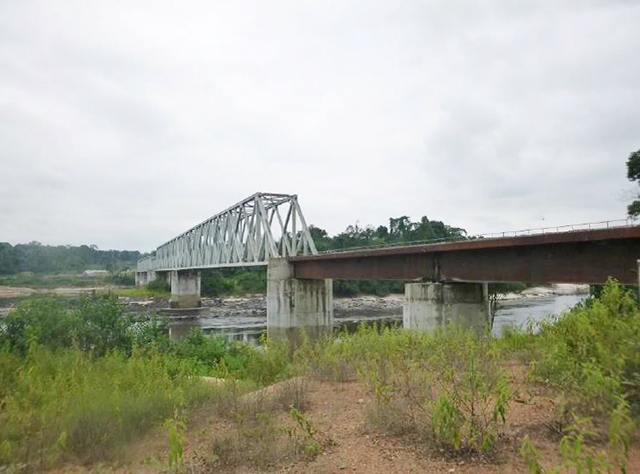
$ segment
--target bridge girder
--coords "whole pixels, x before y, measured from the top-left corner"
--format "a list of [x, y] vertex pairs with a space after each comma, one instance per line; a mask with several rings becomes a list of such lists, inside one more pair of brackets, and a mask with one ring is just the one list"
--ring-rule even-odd
[[599, 229], [503, 238], [466, 240], [400, 247], [353, 250], [336, 253], [327, 253], [314, 256], [297, 256], [290, 259], [296, 278], [309, 279], [333, 278], [338, 279], [413, 280], [449, 282], [518, 282], [541, 283], [580, 283], [603, 284], [610, 276], [625, 284], [638, 284], [638, 260], [640, 256], [640, 225], [614, 228]]

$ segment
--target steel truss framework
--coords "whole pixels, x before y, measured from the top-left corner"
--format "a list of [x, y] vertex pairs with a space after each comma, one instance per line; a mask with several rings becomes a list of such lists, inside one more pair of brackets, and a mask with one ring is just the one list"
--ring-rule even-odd
[[138, 271], [161, 271], [261, 265], [267, 265], [269, 258], [280, 258], [299, 255], [317, 254], [316, 248], [295, 195], [263, 193], [257, 193], [195, 226], [157, 248], [155, 257], [149, 257], [138, 262]]

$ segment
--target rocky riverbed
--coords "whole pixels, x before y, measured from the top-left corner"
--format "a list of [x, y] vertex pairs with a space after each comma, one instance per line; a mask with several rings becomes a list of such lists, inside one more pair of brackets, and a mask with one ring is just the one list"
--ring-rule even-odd
[[[356, 315], [374, 315], [382, 314], [389, 315], [402, 314], [403, 295], [395, 294], [383, 297], [365, 296], [342, 298], [334, 298], [334, 316], [338, 318]], [[207, 317], [226, 316], [251, 316], [266, 317], [266, 297], [262, 295], [253, 295], [244, 297], [208, 298], [203, 298], [202, 303]], [[154, 300], [150, 299], [142, 300], [121, 297], [120, 299], [130, 311], [149, 312], [160, 310], [168, 307], [168, 302], [164, 300]]]
[[[400, 294], [393, 294], [384, 297], [370, 296], [363, 296], [343, 298], [334, 298], [334, 314], [336, 318], [351, 316], [401, 315], [404, 296]], [[207, 317], [226, 316], [242, 317], [240, 316], [266, 317], [266, 299], [264, 295], [249, 295], [244, 297], [202, 298], [202, 304], [206, 309]], [[547, 297], [557, 295], [568, 295], [589, 294], [589, 285], [558, 284], [549, 286], [529, 288], [519, 293], [510, 293], [500, 296], [500, 300], [505, 302], [513, 300]], [[139, 313], [154, 313], [169, 306], [167, 299], [155, 298], [118, 297], [120, 301], [125, 305], [128, 311]], [[0, 287], [0, 299], [3, 303], [0, 308], [0, 317], [6, 315], [13, 306], [22, 298], [43, 292], [27, 288], [20, 288]], [[83, 288], [61, 288], [53, 290], [46, 290], [50, 294], [70, 297], [105, 289]]]

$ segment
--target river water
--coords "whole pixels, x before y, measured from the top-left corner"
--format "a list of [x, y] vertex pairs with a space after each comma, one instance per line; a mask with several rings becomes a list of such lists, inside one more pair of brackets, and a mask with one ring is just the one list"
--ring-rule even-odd
[[[554, 295], [538, 296], [505, 300], [499, 302], [494, 321], [493, 334], [499, 336], [505, 326], [526, 327], [529, 323], [535, 324], [550, 315], [558, 315], [575, 305], [586, 298], [586, 294], [571, 294], [569, 295]], [[220, 335], [232, 340], [241, 340], [247, 342], [257, 342], [266, 331], [266, 317], [262, 314], [250, 315], [224, 314], [213, 317], [209, 316], [205, 313], [196, 319], [173, 323], [170, 328], [171, 339], [178, 339], [182, 337], [195, 327], [202, 329], [206, 334]], [[363, 322], [402, 326], [402, 320], [401, 309], [394, 309], [386, 313], [376, 311], [376, 315], [368, 315], [358, 311], [352, 314], [346, 313], [334, 318], [334, 331], [339, 331], [345, 328], [352, 330]]]
[[493, 327], [493, 334], [499, 336], [505, 326], [525, 327], [531, 322], [534, 326], [540, 321], [551, 315], [558, 315], [574, 306], [588, 297], [588, 294], [570, 294], [568, 295], [558, 295], [540, 296], [507, 300], [500, 301], [496, 314]]

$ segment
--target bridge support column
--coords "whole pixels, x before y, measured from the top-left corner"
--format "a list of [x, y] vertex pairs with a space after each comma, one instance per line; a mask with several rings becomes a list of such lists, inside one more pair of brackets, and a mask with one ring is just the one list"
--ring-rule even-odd
[[486, 330], [490, 323], [487, 284], [469, 283], [410, 283], [405, 285], [405, 302], [403, 308], [403, 325], [404, 329], [431, 331], [440, 326], [451, 323], [465, 327], [475, 329], [480, 332]]
[[201, 306], [201, 277], [199, 271], [189, 270], [174, 270], [170, 272], [171, 292], [170, 307], [178, 309], [187, 308], [197, 308]]
[[135, 287], [141, 287], [146, 285], [157, 278], [156, 271], [151, 271], [136, 272], [135, 277]]
[[293, 267], [286, 258], [269, 260], [267, 275], [267, 331], [268, 337], [278, 339], [286, 339], [295, 344], [301, 343], [302, 333], [306, 333], [310, 339], [317, 339], [321, 334], [331, 333], [333, 325], [333, 287], [331, 279], [299, 279], [293, 278]]

